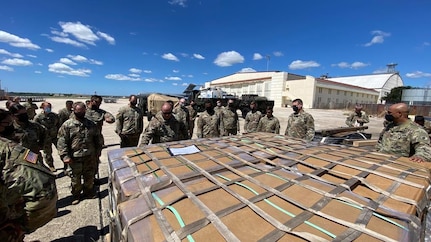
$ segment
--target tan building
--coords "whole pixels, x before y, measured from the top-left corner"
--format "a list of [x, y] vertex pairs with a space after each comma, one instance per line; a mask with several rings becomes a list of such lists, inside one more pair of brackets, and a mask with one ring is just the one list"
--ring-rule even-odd
[[237, 73], [205, 83], [205, 88], [214, 87], [220, 88], [228, 93], [241, 97], [242, 94], [256, 94], [260, 96], [264, 96], [273, 101], [276, 107], [283, 107], [291, 104], [292, 99], [300, 98], [303, 100], [305, 108], [344, 108], [357, 103], [378, 103], [380, 92], [373, 89], [351, 85], [326, 79], [315, 78], [311, 76], [302, 76], [285, 72], [274, 72], [259, 72]]

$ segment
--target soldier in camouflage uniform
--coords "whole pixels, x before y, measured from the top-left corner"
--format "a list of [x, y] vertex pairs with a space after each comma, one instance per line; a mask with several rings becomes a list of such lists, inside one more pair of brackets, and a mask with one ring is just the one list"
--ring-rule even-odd
[[52, 156], [52, 145], [57, 145], [57, 135], [59, 127], [60, 127], [59, 118], [57, 114], [51, 111], [51, 103], [47, 102], [43, 102], [40, 107], [44, 110], [34, 118], [34, 121], [44, 126], [46, 130], [45, 143], [43, 149], [43, 157], [46, 163], [52, 172], [55, 172], [56, 170], [54, 166], [54, 160]]
[[216, 107], [214, 107], [214, 111], [219, 115], [221, 115], [222, 110], [223, 112], [224, 106], [223, 108], [221, 100], [217, 100], [216, 103]]
[[[104, 122], [106, 122], [110, 124], [115, 122], [115, 117], [110, 113], [100, 108], [103, 99], [101, 96], [97, 95], [93, 95], [91, 98], [89, 105], [90, 106], [86, 111], [85, 117], [90, 120], [94, 122], [97, 126], [102, 136], [101, 148], [105, 147], [104, 138], [102, 132], [102, 127]], [[96, 165], [95, 176], [98, 172], [98, 170], [100, 161], [99, 156], [96, 161]], [[95, 178], [95, 183], [99, 185], [99, 180]]]
[[221, 111], [224, 131], [222, 134], [224, 136], [233, 135], [237, 135], [240, 131], [239, 119], [234, 102], [234, 100], [230, 99], [229, 98], [227, 107], [223, 109], [222, 113]]
[[363, 124], [369, 122], [369, 118], [366, 112], [361, 109], [363, 109], [362, 105], [356, 105], [355, 108], [355, 110], [348, 115], [345, 122], [347, 126], [352, 127], [357, 127], [365, 125]]
[[59, 125], [61, 126], [65, 121], [69, 119], [73, 111], [72, 109], [73, 101], [71, 100], [67, 100], [65, 106], [66, 104], [66, 107], [59, 110], [58, 114], [59, 118]]
[[212, 105], [211, 101], [207, 100], [209, 101], [205, 101], [205, 110], [199, 117], [197, 123], [197, 137], [200, 138], [207, 138], [220, 137], [224, 129], [220, 114], [216, 112], [215, 111], [213, 106]]
[[279, 120], [275, 117], [273, 115], [273, 108], [268, 106], [266, 109], [266, 115], [260, 119], [257, 130], [257, 132], [265, 132], [279, 134], [280, 130], [280, 125]]
[[23, 103], [22, 106], [24, 106], [27, 112], [29, 119], [29, 120], [33, 120], [33, 119], [36, 115], [36, 110], [38, 109], [37, 105], [33, 103], [32, 98], [27, 98], [27, 99], [26, 103]]
[[[185, 99], [183, 98], [181, 98], [178, 103], [176, 107], [174, 107], [173, 112], [174, 116], [179, 122], [183, 123], [186, 128], [186, 130], [189, 130], [189, 126], [190, 116], [188, 110], [185, 106]], [[187, 134], [187, 139], [189, 139], [192, 137]]]
[[10, 111], [14, 118], [14, 125], [15, 131], [12, 139], [33, 152], [38, 155], [38, 159], [43, 163], [43, 159], [41, 155], [40, 150], [44, 149], [46, 135], [46, 131], [45, 127], [40, 124], [35, 122], [28, 119], [28, 115], [26, 110], [21, 104], [15, 104], [10, 107]]
[[126, 147], [135, 147], [138, 145], [140, 136], [141, 136], [143, 129], [143, 114], [141, 109], [136, 106], [138, 99], [136, 95], [130, 95], [129, 100], [129, 105], [124, 107], [120, 108], [116, 117], [116, 128], [115, 132], [120, 136], [121, 141], [120, 146], [121, 148]]
[[192, 138], [193, 136], [194, 129], [196, 117], [197, 117], [197, 111], [195, 107], [196, 104], [195, 104], [194, 100], [191, 100], [189, 105], [187, 107], [189, 114], [189, 137]]
[[14, 133], [13, 119], [8, 111], [0, 109], [0, 177], [0, 238], [4, 241], [23, 241], [24, 233], [30, 233], [50, 221], [57, 213], [56, 203], [58, 198], [54, 175], [37, 159], [37, 155], [28, 149], [9, 139]]
[[390, 106], [384, 118], [390, 123], [384, 129], [376, 146], [376, 151], [399, 156], [410, 157], [410, 161], [419, 162], [431, 162], [431, 150], [429, 137], [425, 130], [408, 118], [409, 110], [407, 105], [403, 103], [398, 103]]
[[247, 133], [256, 132], [257, 128], [257, 127], [262, 116], [262, 114], [261, 112], [257, 110], [257, 103], [254, 101], [253, 100], [250, 104], [250, 109], [252, 110], [248, 112], [245, 118], [244, 131], [244, 133]]
[[314, 124], [314, 120], [311, 114], [307, 113], [303, 110], [303, 103], [301, 99], [295, 99], [292, 103], [292, 107], [294, 112], [288, 118], [287, 127], [285, 133], [285, 135], [296, 138], [306, 139], [304, 140], [311, 141], [314, 137], [315, 133]]
[[166, 102], [162, 106], [161, 111], [156, 114], [151, 120], [145, 129], [143, 133], [140, 146], [149, 145], [151, 140], [152, 145], [153, 144], [187, 139], [188, 135], [188, 131], [185, 127], [184, 124], [176, 120], [172, 113], [173, 107], [170, 103]]
[[[95, 198], [96, 196], [94, 189], [94, 176], [98, 158], [101, 154], [102, 146], [102, 136], [99, 129], [95, 123], [85, 117], [86, 113], [86, 105], [82, 102], [77, 102], [73, 104], [74, 113], [73, 117], [63, 123], [59, 130], [57, 147], [60, 157], [64, 163], [68, 164], [71, 168], [71, 183], [73, 200], [72, 203], [74, 205], [79, 203], [81, 194], [82, 191], [85, 198]], [[83, 179], [83, 184], [81, 183], [81, 179]]]

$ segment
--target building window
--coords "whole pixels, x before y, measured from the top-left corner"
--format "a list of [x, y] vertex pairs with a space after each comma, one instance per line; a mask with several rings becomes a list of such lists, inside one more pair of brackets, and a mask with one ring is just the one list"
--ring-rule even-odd
[[319, 88], [318, 91], [320, 93], [322, 93], [322, 88]]
[[353, 92], [351, 92], [351, 96], [353, 96]]
[[344, 91], [344, 96], [348, 95], [347, 94], [347, 91]]
[[331, 94], [332, 92], [332, 90], [330, 89], [328, 89], [328, 94]]
[[341, 94], [340, 93], [339, 89], [338, 91], [337, 89], [337, 95]]

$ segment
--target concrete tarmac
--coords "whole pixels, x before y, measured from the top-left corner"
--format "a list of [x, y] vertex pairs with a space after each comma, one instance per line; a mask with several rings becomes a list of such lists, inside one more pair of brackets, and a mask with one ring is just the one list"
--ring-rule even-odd
[[[25, 236], [25, 241], [55, 241], [59, 242], [78, 241], [109, 241], [109, 220], [108, 213], [109, 209], [108, 190], [108, 166], [107, 151], [119, 148], [120, 139], [115, 132], [115, 124], [107, 124], [105, 123], [103, 127], [103, 133], [105, 140], [105, 144], [109, 146], [102, 151], [101, 162], [99, 168], [99, 177], [101, 181], [101, 185], [97, 186], [98, 198], [82, 200], [78, 205], [71, 205], [72, 200], [70, 190], [70, 178], [64, 175], [63, 164], [59, 157], [55, 147], [53, 147], [53, 154], [57, 177], [56, 181], [58, 192], [58, 213], [56, 217], [47, 224], [34, 232]], [[315, 122], [315, 130], [334, 128], [346, 127], [345, 123], [346, 115], [352, 110], [324, 110], [310, 109], [305, 111], [313, 115]], [[274, 108], [274, 116], [280, 120], [281, 129], [279, 133], [284, 134], [287, 124], [287, 118], [293, 111], [289, 108]], [[376, 139], [382, 129], [383, 118], [371, 117], [366, 132], [372, 134], [372, 139]], [[101, 108], [116, 115], [120, 107], [127, 105], [128, 99], [118, 99], [116, 103], [102, 103]], [[45, 100], [51, 103], [53, 112], [58, 112], [61, 108], [65, 107], [65, 102], [68, 98], [48, 98]], [[241, 131], [243, 130], [244, 120], [240, 117]], [[0, 101], [0, 107], [5, 108], [5, 101]], [[146, 117], [144, 117], [144, 127], [148, 124]], [[78, 101], [85, 101], [85, 99], [75, 99], [69, 100]], [[192, 137], [196, 139], [196, 134]], [[35, 103], [39, 106], [41, 103]]]

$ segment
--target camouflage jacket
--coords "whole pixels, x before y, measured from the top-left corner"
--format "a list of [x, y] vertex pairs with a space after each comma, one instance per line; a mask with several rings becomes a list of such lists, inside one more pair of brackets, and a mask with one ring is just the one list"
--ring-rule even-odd
[[151, 120], [145, 129], [142, 136], [140, 146], [147, 145], [151, 142], [153, 144], [187, 139], [188, 135], [188, 131], [185, 127], [183, 123], [180, 122], [172, 115], [170, 119], [166, 120], [165, 121], [162, 115], [160, 110]]
[[393, 123], [388, 124], [386, 128], [383, 130], [377, 145], [376, 146], [376, 150], [379, 152], [395, 155], [399, 156], [410, 157], [414, 155], [420, 157], [425, 160], [429, 162], [431, 161], [431, 151], [430, 140], [428, 135], [424, 129], [409, 119], [407, 122], [400, 125], [396, 125]]
[[97, 126], [101, 132], [102, 129], [103, 123], [106, 119], [111, 119], [115, 121], [115, 117], [110, 113], [102, 109], [93, 109], [89, 108], [86, 112], [85, 117], [90, 120], [97, 124]]
[[189, 105], [190, 106], [186, 106], [187, 109], [189, 113], [190, 121], [194, 122], [195, 118], [196, 120], [197, 115], [197, 111], [193, 106]]
[[143, 114], [140, 108], [136, 107], [127, 106], [120, 108], [117, 115], [116, 116], [116, 128], [115, 132], [120, 135], [120, 134], [127, 135], [140, 135], [143, 131]]
[[222, 106], [215, 106], [214, 109], [214, 111], [220, 115], [221, 115], [221, 112], [226, 108]]
[[58, 114], [51, 112], [47, 114], [43, 112], [38, 114], [35, 116], [34, 121], [42, 125], [46, 128], [46, 137], [51, 139], [57, 137], [58, 130], [60, 126]]
[[57, 147], [58, 152], [62, 160], [65, 158], [81, 157], [94, 156], [99, 156], [101, 152], [103, 142], [103, 138], [100, 131], [95, 123], [86, 118], [82, 122], [73, 117], [63, 123], [59, 130], [57, 138], [58, 138]]
[[64, 122], [70, 118], [73, 111], [71, 110], [66, 109], [68, 108], [62, 108], [64, 109], [60, 109], [58, 113], [59, 121], [59, 125], [61, 126]]
[[204, 111], [199, 117], [197, 121], [197, 137], [200, 138], [205, 138], [220, 137], [223, 130], [224, 130], [222, 121], [221, 120], [221, 116], [216, 112], [215, 111], [213, 115], [211, 115], [206, 111]]
[[362, 110], [359, 116], [356, 112], [351, 112], [346, 119], [345, 124], [350, 127], [354, 127], [363, 126], [364, 123], [368, 123], [369, 122], [369, 118], [366, 112]]
[[223, 123], [224, 130], [230, 129], [231, 130], [236, 129], [238, 133], [239, 132], [240, 132], [239, 118], [237, 113], [236, 110], [232, 110], [228, 108], [224, 108], [222, 112], [221, 111], [222, 116], [221, 119]]
[[32, 152], [37, 153], [42, 150], [45, 144], [46, 135], [46, 131], [45, 127], [40, 124], [33, 121], [29, 121], [23, 124], [19, 124], [18, 122], [14, 122], [14, 126], [15, 130], [13, 140], [17, 141], [23, 146], [30, 149]]
[[189, 125], [190, 116], [188, 110], [180, 105], [179, 105], [173, 109], [173, 113], [178, 122], [182, 122], [188, 131]]
[[303, 111], [301, 111], [297, 114], [293, 113], [288, 117], [287, 127], [285, 133], [285, 135], [296, 138], [306, 139], [304, 140], [311, 141], [314, 137], [315, 133], [314, 124], [314, 120], [311, 114], [307, 113]]
[[262, 113], [259, 111], [254, 111], [256, 112], [250, 111], [249, 111], [246, 116], [245, 118], [244, 131], [245, 133], [256, 132], [259, 122], [262, 116]]
[[265, 116], [261, 118], [258, 125], [257, 132], [265, 132], [279, 134], [280, 130], [280, 125], [279, 121], [276, 117], [272, 116], [273, 117], [269, 118], [266, 116]]

